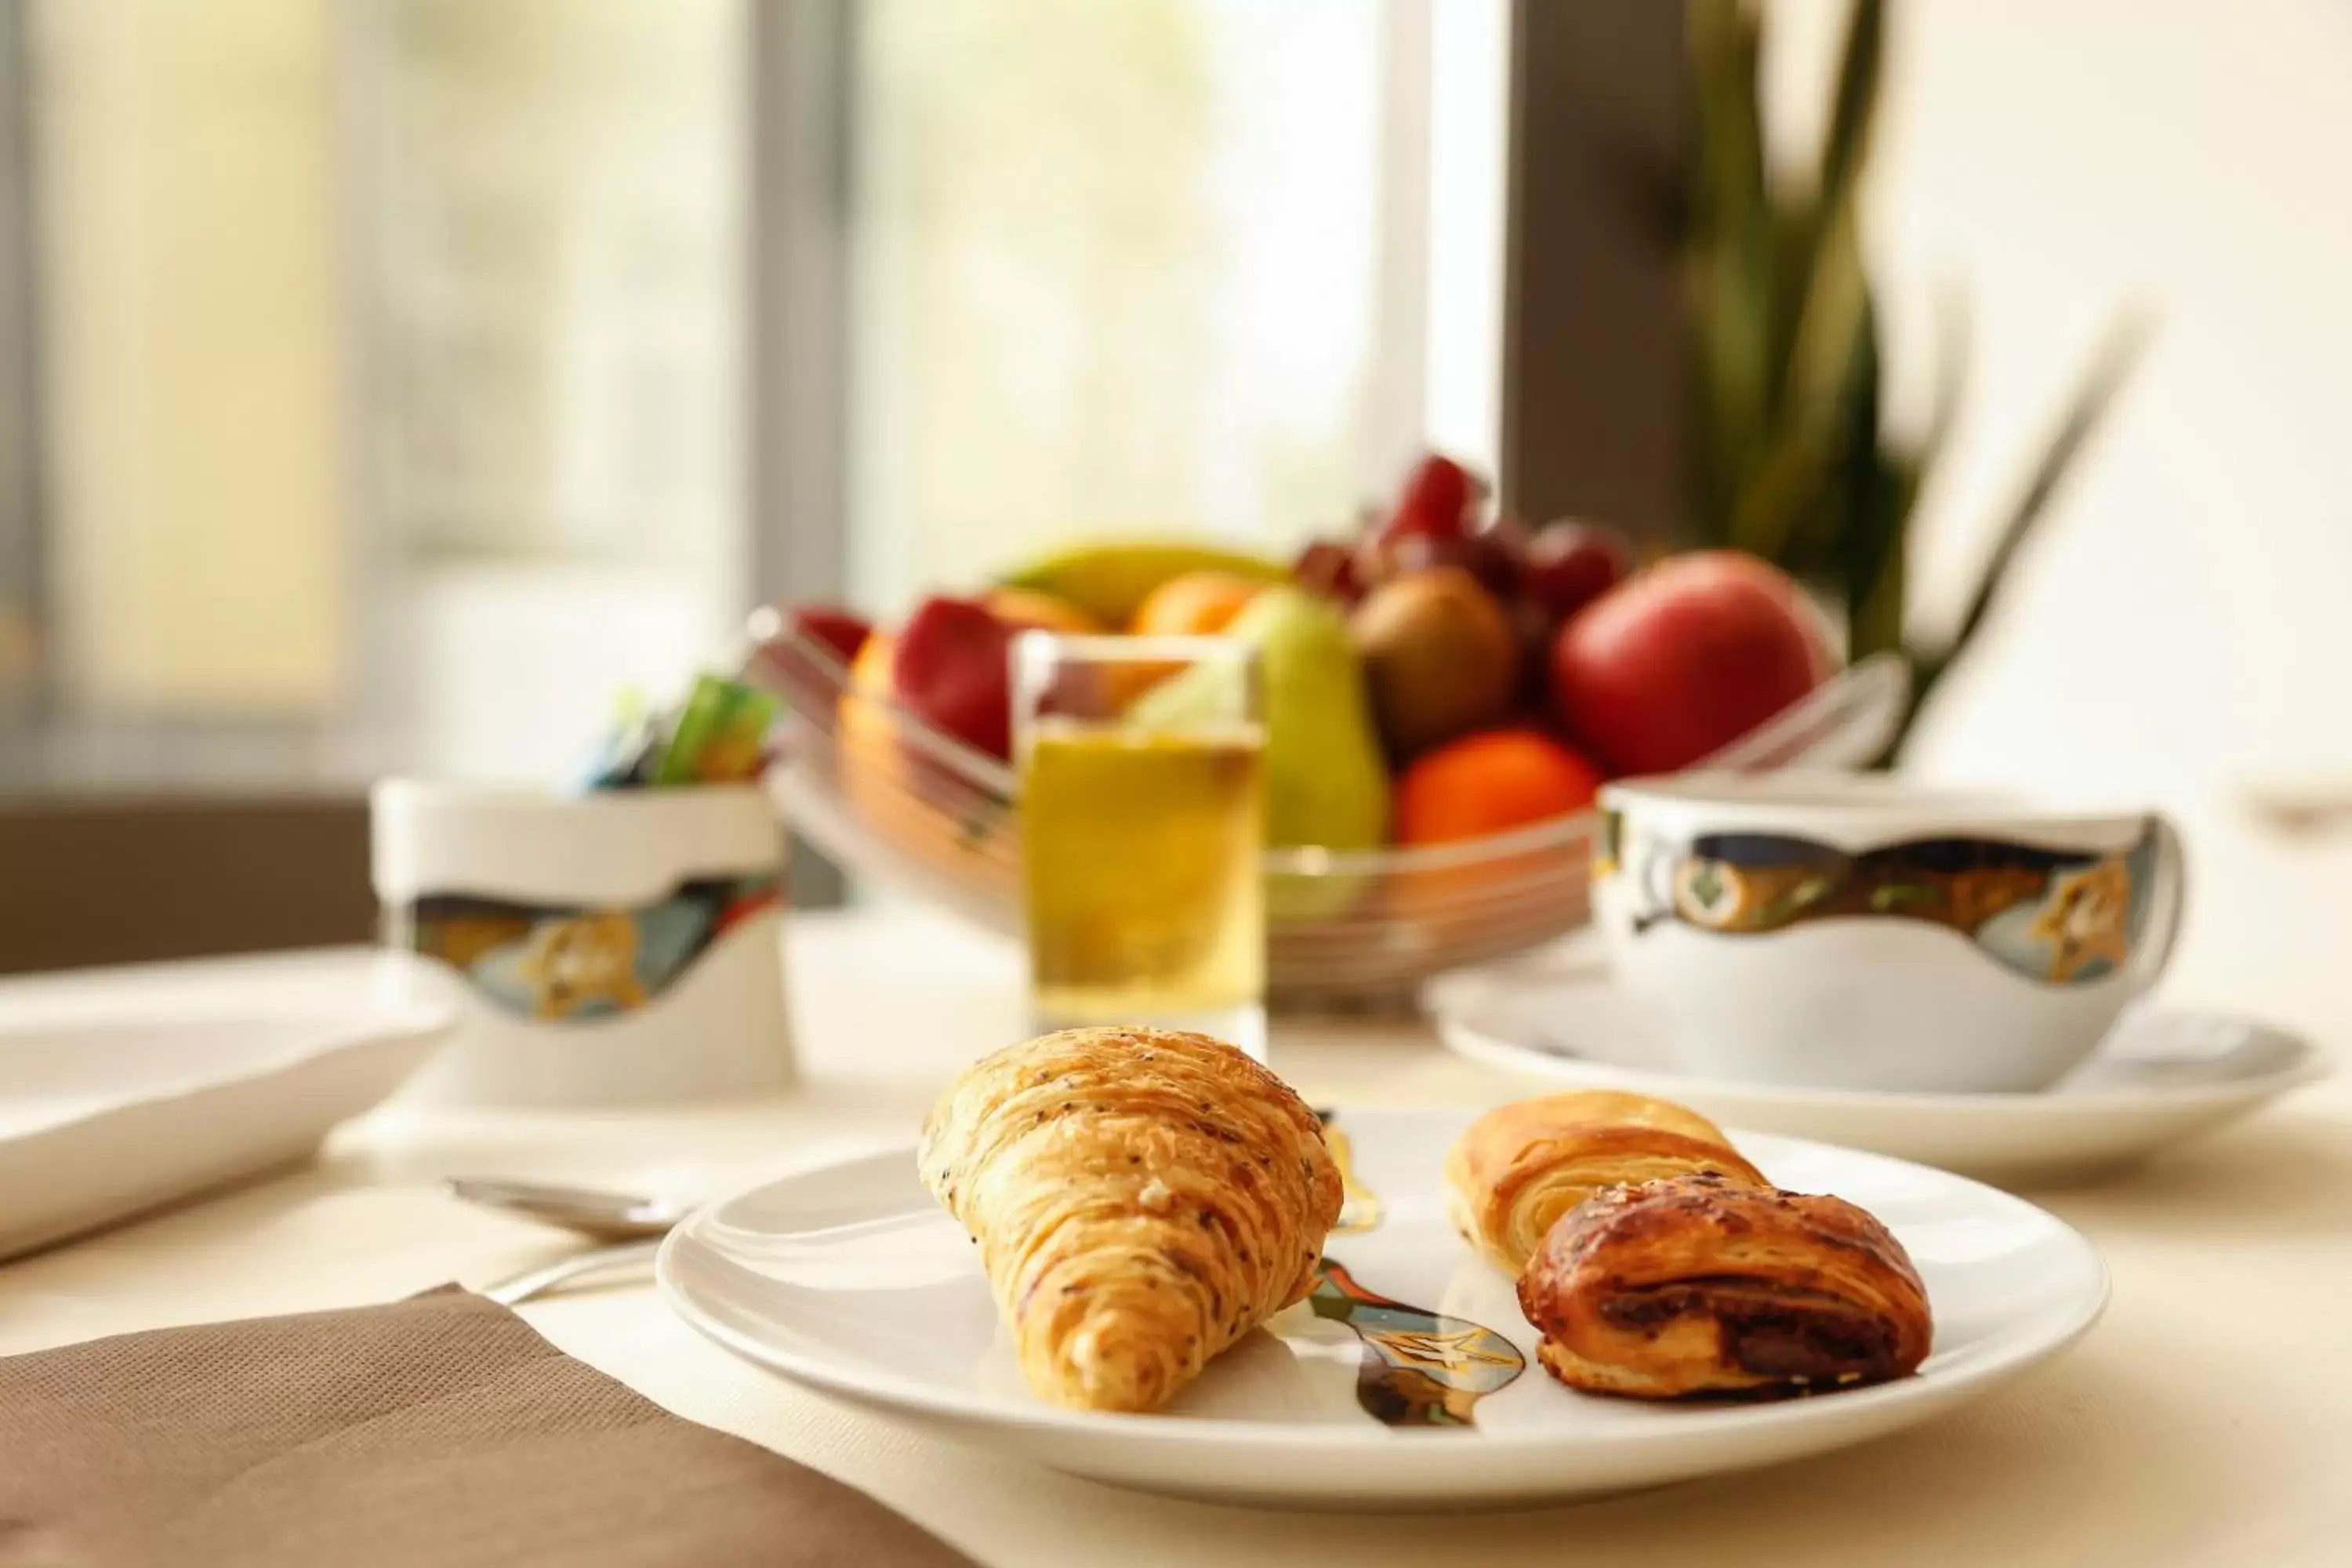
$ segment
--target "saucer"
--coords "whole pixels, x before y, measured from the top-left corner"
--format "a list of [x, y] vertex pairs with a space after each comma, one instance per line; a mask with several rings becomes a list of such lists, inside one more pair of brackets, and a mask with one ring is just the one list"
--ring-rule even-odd
[[1603, 1087], [1648, 1093], [1683, 1102], [1723, 1123], [1823, 1140], [1998, 1180], [2083, 1173], [2126, 1164], [2206, 1133], [2331, 1070], [2326, 1054], [2297, 1035], [2240, 1017], [2139, 1006], [2126, 1014], [2089, 1058], [2048, 1090], [2032, 1093], [1948, 1094], [1803, 1089], [1682, 1075], [1666, 1064], [1654, 1022], [1588, 950], [1561, 950], [1442, 976], [1424, 990], [1428, 1009], [1446, 1046], [1461, 1056], [1518, 1076], [1567, 1088]]

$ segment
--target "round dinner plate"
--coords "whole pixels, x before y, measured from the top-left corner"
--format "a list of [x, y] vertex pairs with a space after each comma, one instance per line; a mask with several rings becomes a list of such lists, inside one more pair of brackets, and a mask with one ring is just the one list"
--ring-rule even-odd
[[2004, 1182], [2080, 1174], [2112, 1168], [2176, 1147], [2331, 1070], [2324, 1052], [2299, 1036], [2242, 1018], [2141, 1006], [2127, 1012], [2090, 1058], [2051, 1089], [2036, 1093], [1948, 1094], [1804, 1089], [1683, 1075], [1664, 1065], [1654, 1026], [1596, 957], [1565, 949], [1443, 976], [1426, 987], [1423, 997], [1444, 1042], [1458, 1055], [1528, 1079], [1567, 1088], [1614, 1088], [1673, 1099], [1725, 1123], [1830, 1141]]
[[708, 1206], [670, 1235], [656, 1267], [664, 1296], [690, 1325], [750, 1363], [871, 1409], [1078, 1475], [1129, 1487], [1221, 1500], [1315, 1508], [1443, 1508], [1570, 1500], [1787, 1460], [1867, 1440], [1950, 1410], [2059, 1352], [2092, 1326], [2108, 1297], [2105, 1266], [2085, 1238], [2042, 1209], [1964, 1178], [1881, 1156], [1769, 1135], [1734, 1133], [1740, 1149], [1781, 1186], [1843, 1196], [1879, 1215], [1914, 1257], [1937, 1320], [1933, 1353], [1918, 1374], [1895, 1383], [1779, 1403], [1648, 1404], [1575, 1394], [1541, 1371], [1509, 1279], [1473, 1255], [1445, 1222], [1441, 1163], [1467, 1114], [1349, 1111], [1337, 1118], [1358, 1192], [1326, 1250], [1324, 1287], [1217, 1359], [1166, 1411], [1150, 1415], [1067, 1412], [1026, 1392], [972, 1246], [920, 1186], [911, 1149], [806, 1171]]

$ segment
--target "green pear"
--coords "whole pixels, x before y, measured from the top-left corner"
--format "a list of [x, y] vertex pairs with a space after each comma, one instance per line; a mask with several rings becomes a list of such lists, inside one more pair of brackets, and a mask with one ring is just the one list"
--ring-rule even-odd
[[[1266, 837], [1273, 847], [1318, 846], [1337, 851], [1364, 850], [1386, 843], [1389, 816], [1389, 778], [1370, 716], [1362, 667], [1343, 611], [1328, 600], [1295, 588], [1277, 585], [1255, 595], [1224, 633], [1256, 647], [1265, 739]], [[1141, 723], [1179, 723], [1223, 710], [1230, 689], [1221, 689], [1222, 670], [1203, 665], [1179, 673], [1140, 696], [1129, 714]], [[1357, 898], [1360, 879], [1280, 875], [1269, 886], [1269, 913], [1277, 921], [1314, 920], [1336, 914]]]

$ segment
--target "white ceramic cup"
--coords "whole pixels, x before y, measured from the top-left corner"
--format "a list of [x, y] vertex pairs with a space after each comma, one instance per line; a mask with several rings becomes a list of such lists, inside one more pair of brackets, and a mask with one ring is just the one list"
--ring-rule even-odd
[[387, 942], [441, 961], [459, 983], [461, 1023], [451, 1043], [411, 1084], [405, 1097], [455, 1103], [560, 1106], [702, 1100], [784, 1088], [793, 1078], [780, 962], [784, 838], [772, 805], [756, 785], [700, 785], [562, 796], [532, 791], [389, 780], [373, 792], [373, 868]]
[[2177, 832], [2153, 812], [2070, 813], [1991, 792], [1937, 790], [1876, 774], [1694, 773], [1613, 784], [1601, 790], [1602, 827], [1596, 849], [1593, 906], [1621, 987], [1657, 1022], [1671, 1067], [1698, 1076], [1801, 1087], [1946, 1092], [2021, 1092], [2046, 1088], [2091, 1053], [2126, 1004], [2152, 985], [2169, 958], [2185, 898], [2185, 868]]

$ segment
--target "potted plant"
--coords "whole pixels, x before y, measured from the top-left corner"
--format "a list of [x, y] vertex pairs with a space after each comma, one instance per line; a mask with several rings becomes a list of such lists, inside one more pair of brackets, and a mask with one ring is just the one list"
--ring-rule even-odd
[[1892, 649], [1909, 665], [1912, 689], [1890, 760], [1944, 677], [1965, 654], [2008, 582], [2022, 548], [2130, 372], [2147, 333], [2132, 317], [2109, 331], [2080, 377], [2039, 455], [2027, 468], [1950, 634], [1931, 640], [1906, 623], [1916, 504], [1942, 454], [1965, 382], [1958, 302], [1948, 304], [1937, 395], [1923, 435], [1900, 440], [1883, 428], [1881, 322], [1859, 239], [1861, 195], [1879, 107], [1889, 9], [1883, 0], [1854, 0], [1849, 14], [1826, 133], [1807, 177], [1780, 180], [1767, 165], [1759, 78], [1764, 26], [1758, 0], [1688, 0], [1687, 26], [1694, 135], [1684, 185], [1675, 202], [1693, 366], [1692, 465], [1687, 545], [1735, 547], [1769, 559], [1813, 589], [1843, 630], [1850, 660]]

